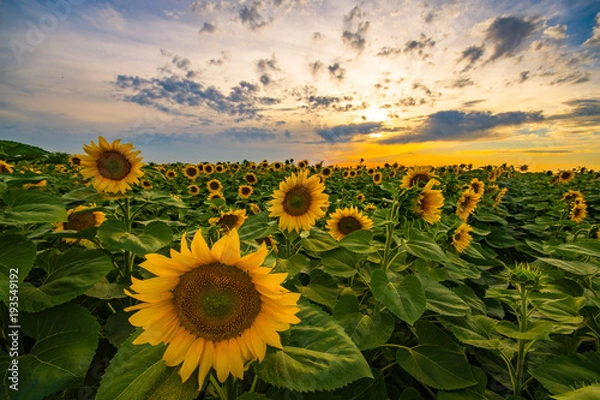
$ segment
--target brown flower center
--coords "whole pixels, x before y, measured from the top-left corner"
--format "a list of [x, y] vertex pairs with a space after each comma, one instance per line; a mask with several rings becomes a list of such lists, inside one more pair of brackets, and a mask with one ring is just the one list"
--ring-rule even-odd
[[312, 198], [310, 192], [306, 187], [300, 185], [296, 186], [287, 192], [284, 198], [283, 203], [283, 208], [286, 213], [294, 217], [304, 215], [310, 208], [312, 202]]
[[198, 170], [195, 168], [190, 167], [186, 169], [187, 176], [194, 177], [198, 174]]
[[68, 222], [64, 224], [64, 230], [70, 230], [81, 231], [87, 228], [95, 226], [96, 222], [96, 218], [92, 211], [87, 213], [83, 213], [75, 214], [75, 213], [68, 216]]
[[337, 227], [339, 231], [345, 235], [347, 235], [362, 228], [362, 224], [359, 220], [352, 216], [345, 216], [338, 221]]
[[221, 187], [222, 186], [218, 183], [220, 182], [212, 181], [209, 184], [209, 186], [210, 190], [214, 191], [218, 191]]
[[219, 219], [218, 223], [222, 229], [226, 229], [230, 230], [234, 228], [238, 222], [239, 221], [239, 217], [237, 215], [233, 214], [226, 214]]
[[120, 152], [111, 150], [103, 152], [98, 158], [96, 164], [100, 175], [105, 178], [118, 181], [123, 179], [128, 176], [132, 168], [132, 165], [128, 159]]
[[248, 187], [242, 187], [241, 190], [241, 194], [244, 196], [249, 196], [251, 193], [251, 189]]
[[173, 292], [173, 305], [181, 323], [189, 332], [209, 340], [218, 341], [229, 339], [237, 336], [250, 327], [261, 310], [261, 299], [249, 275], [245, 272], [235, 267], [217, 263], [211, 263], [197, 268], [188, 272], [180, 277], [180, 282]]
[[410, 188], [411, 187], [415, 185], [419, 185], [421, 183], [425, 183], [425, 184], [429, 181], [430, 177], [428, 174], [423, 173], [419, 173], [414, 175], [411, 179], [409, 183]]

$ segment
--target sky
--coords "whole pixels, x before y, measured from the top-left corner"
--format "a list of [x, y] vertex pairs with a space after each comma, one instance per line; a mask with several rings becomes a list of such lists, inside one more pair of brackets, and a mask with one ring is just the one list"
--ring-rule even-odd
[[327, 164], [357, 164], [361, 158], [371, 165], [397, 162], [402, 165], [528, 165], [532, 170], [600, 167], [600, 0], [460, 0], [348, 1], [342, 0], [186, 1], [0, 0], [0, 139], [16, 140], [52, 151], [82, 153], [82, 145], [102, 136], [133, 143], [146, 161], [194, 163], [224, 161], [306, 159]]

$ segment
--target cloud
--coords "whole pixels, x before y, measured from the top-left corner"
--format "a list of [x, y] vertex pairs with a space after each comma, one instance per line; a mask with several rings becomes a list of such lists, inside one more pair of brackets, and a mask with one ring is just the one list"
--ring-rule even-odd
[[567, 29], [567, 25], [557, 25], [549, 27], [543, 31], [543, 34], [551, 39], [556, 40], [561, 40], [566, 38], [567, 37], [566, 33]]
[[227, 96], [213, 86], [207, 87], [193, 80], [175, 75], [165, 77], [146, 79], [135, 76], [118, 75], [114, 85], [121, 90], [129, 90], [135, 93], [123, 95], [122, 99], [127, 102], [135, 103], [144, 106], [150, 106], [165, 112], [178, 113], [176, 107], [198, 107], [205, 106], [219, 113], [235, 117], [235, 121], [252, 120], [258, 120], [263, 117], [258, 113], [260, 104], [272, 104], [277, 103], [278, 99], [258, 97], [259, 86], [242, 80], [238, 85], [231, 88], [230, 92]]
[[599, 46], [600, 44], [600, 13], [599, 11], [596, 15], [595, 20], [595, 25], [592, 32], [592, 36], [586, 40], [583, 44], [583, 46], [590, 47]]
[[[411, 40], [406, 42], [404, 49], [404, 53], [416, 52], [423, 57], [425, 49], [434, 47], [436, 43], [431, 37], [427, 38], [422, 32], [419, 39], [420, 40]], [[425, 54], [425, 58], [431, 55]]]
[[247, 26], [252, 30], [257, 30], [262, 28], [266, 26], [272, 22], [272, 18], [267, 19], [261, 15], [259, 10], [263, 3], [258, 2], [254, 2], [248, 6], [245, 5], [239, 9], [239, 17], [242, 23]]
[[180, 56], [176, 55], [172, 58], [172, 63], [180, 69], [185, 70], [187, 71], [191, 65], [191, 61], [187, 58], [181, 58]]
[[368, 123], [354, 124], [340, 125], [328, 128], [317, 129], [316, 132], [326, 143], [342, 143], [351, 141], [355, 135], [365, 135], [380, 131], [384, 125], [380, 122], [366, 122]]
[[309, 67], [313, 76], [317, 74], [321, 71], [324, 66], [324, 64], [319, 60], [316, 61], [309, 64]]
[[514, 56], [516, 52], [522, 44], [531, 34], [537, 27], [537, 23], [533, 20], [527, 20], [512, 16], [508, 17], [497, 17], [487, 29], [485, 40], [493, 45], [493, 52], [488, 61], [493, 61], [501, 57], [505, 57]]
[[326, 37], [325, 36], [323, 33], [319, 32], [313, 32], [312, 35], [312, 39], [315, 40], [322, 40]]
[[369, 21], [362, 21], [358, 22], [358, 25], [355, 30], [353, 29], [354, 21], [362, 19], [365, 15], [361, 10], [358, 5], [355, 5], [348, 14], [344, 16], [344, 30], [342, 34], [342, 40], [345, 45], [355, 49], [361, 51], [365, 48], [367, 41], [365, 37], [370, 25]]
[[215, 59], [211, 59], [206, 62], [210, 65], [217, 66], [223, 65], [222, 64], [229, 59], [228, 55], [225, 51], [221, 51], [220, 56], [219, 58]]
[[199, 31], [199, 34], [208, 33], [214, 33], [217, 29], [216, 25], [214, 25], [208, 22], [205, 22], [202, 27]]
[[415, 142], [438, 141], [471, 140], [495, 136], [494, 128], [505, 126], [515, 126], [545, 120], [539, 111], [530, 113], [522, 112], [510, 112], [495, 114], [488, 112], [467, 112], [456, 110], [449, 110], [434, 113], [429, 115], [423, 123], [415, 129], [413, 133], [407, 135], [393, 136], [379, 141], [379, 143], [385, 144], [408, 143]]
[[273, 54], [270, 59], [261, 59], [257, 61], [257, 69], [259, 73], [264, 73], [270, 71], [280, 71], [280, 70], [277, 65], [277, 61], [274, 54]]
[[216, 136], [222, 137], [228, 140], [244, 143], [260, 141], [260, 142], [271, 141], [281, 136], [266, 129], [251, 127], [248, 128], [232, 128], [219, 133]]
[[559, 77], [551, 82], [550, 81], [550, 85], [565, 84], [578, 84], [588, 82], [591, 78], [591, 74], [588, 72], [575, 71], [570, 73], [564, 74]]
[[451, 88], [461, 88], [469, 86], [474, 86], [475, 82], [470, 78], [460, 78], [452, 81], [449, 86]]
[[346, 69], [341, 67], [338, 63], [335, 63], [327, 67], [330, 74], [330, 77], [338, 81], [343, 81], [345, 78]]
[[458, 60], [458, 64], [459, 63], [466, 60], [467, 64], [462, 72], [465, 72], [473, 68], [476, 63], [483, 55], [485, 51], [485, 47], [483, 46], [471, 46], [465, 49], [461, 54]]

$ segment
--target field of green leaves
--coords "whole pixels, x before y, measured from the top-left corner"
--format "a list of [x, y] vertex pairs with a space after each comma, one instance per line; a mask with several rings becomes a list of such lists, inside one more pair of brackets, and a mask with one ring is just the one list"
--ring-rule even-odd
[[133, 146], [100, 140], [78, 155], [52, 153], [20, 143], [0, 141], [0, 399], [237, 399], [397, 399], [406, 400], [429, 399], [600, 399], [600, 174], [583, 168], [565, 171], [528, 172], [526, 166], [451, 166], [434, 168], [394, 165], [339, 167], [294, 160], [251, 162], [143, 164]]

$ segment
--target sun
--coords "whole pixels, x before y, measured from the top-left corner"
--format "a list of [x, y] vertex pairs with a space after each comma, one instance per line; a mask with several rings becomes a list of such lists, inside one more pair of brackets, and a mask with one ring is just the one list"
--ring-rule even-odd
[[377, 122], [378, 121], [383, 121], [387, 120], [388, 116], [388, 114], [387, 110], [380, 108], [376, 106], [372, 106], [365, 110], [364, 109], [364, 114], [363, 114], [365, 121]]

